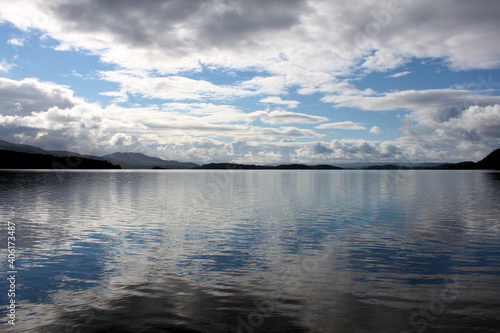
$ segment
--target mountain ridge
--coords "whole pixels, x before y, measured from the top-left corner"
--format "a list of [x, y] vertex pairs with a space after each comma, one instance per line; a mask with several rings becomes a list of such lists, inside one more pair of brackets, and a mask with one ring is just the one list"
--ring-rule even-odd
[[165, 160], [155, 157], [148, 156], [144, 154], [140, 153], [124, 152], [118, 152], [102, 156], [101, 158], [105, 159], [113, 163], [121, 165], [124, 168], [130, 169], [153, 168], [194, 168], [199, 166], [198, 164], [189, 162], [180, 162], [173, 160]]
[[86, 157], [66, 156], [66, 157], [47, 154], [22, 152], [0, 149], [0, 169], [51, 169], [55, 170], [68, 169], [120, 169], [122, 168], [118, 165], [113, 164], [108, 161], [85, 158]]
[[47, 150], [34, 146], [21, 144], [17, 144], [1, 140], [0, 141], [0, 150], [4, 150], [22, 153], [49, 155], [56, 157], [72, 157], [83, 158], [101, 161], [108, 161], [113, 164], [119, 164], [122, 168], [135, 169], [150, 169], [154, 167], [167, 168], [191, 168], [199, 166], [198, 164], [189, 162], [181, 162], [170, 160], [165, 160], [158, 158], [145, 155], [141, 153], [122, 153], [118, 152], [102, 156], [84, 155], [74, 152], [69, 151]]
[[486, 169], [491, 169], [500, 170], [500, 149], [496, 149], [481, 160], [476, 163], [476, 164], [479, 168]]
[[[52, 156], [57, 163], [62, 164], [57, 158], [66, 158], [66, 162], [71, 158], [90, 160], [105, 162], [115, 166], [119, 165], [121, 168], [132, 169], [257, 169], [281, 169], [285, 170], [298, 169], [307, 169], [311, 170], [318, 169], [326, 170], [341, 169], [347, 169], [344, 167], [335, 166], [324, 164], [316, 165], [294, 164], [268, 165], [239, 164], [235, 163], [210, 163], [201, 165], [190, 162], [180, 162], [173, 160], [166, 160], [156, 157], [152, 157], [141, 153], [127, 152], [117, 152], [102, 156], [82, 155], [78, 153], [67, 151], [52, 151], [33, 146], [13, 143], [2, 140], [0, 140], [0, 152], [2, 152], [0, 163], [0, 168], [10, 168], [4, 166], [14, 165], [12, 161], [5, 161], [6, 158], [12, 158], [16, 155], [6, 153], [8, 151], [20, 153], [42, 155], [46, 157], [40, 157], [46, 159], [48, 155]], [[377, 163], [359, 168], [370, 170], [392, 170], [396, 169], [400, 170], [411, 169], [440, 170], [456, 170], [483, 169], [500, 170], [500, 149], [496, 149], [481, 160], [477, 162], [467, 161], [456, 163], [423, 163], [411, 165], [403, 164], [383, 164]], [[26, 156], [17, 155], [20, 158], [24, 160], [30, 159]], [[106, 168], [110, 168], [110, 165], [102, 164]], [[66, 163], [66, 165], [72, 165], [76, 163]], [[78, 165], [72, 168], [78, 168]]]

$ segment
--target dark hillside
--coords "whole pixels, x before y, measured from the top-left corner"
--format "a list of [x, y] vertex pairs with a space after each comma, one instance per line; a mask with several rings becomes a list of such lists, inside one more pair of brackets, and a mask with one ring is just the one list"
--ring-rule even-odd
[[122, 168], [107, 161], [95, 160], [86, 158], [74, 157], [61, 157], [45, 154], [39, 154], [19, 152], [4, 150], [0, 150], [0, 169], [120, 169]]
[[476, 163], [476, 167], [479, 169], [489, 169], [500, 170], [500, 149], [496, 149], [482, 160]]

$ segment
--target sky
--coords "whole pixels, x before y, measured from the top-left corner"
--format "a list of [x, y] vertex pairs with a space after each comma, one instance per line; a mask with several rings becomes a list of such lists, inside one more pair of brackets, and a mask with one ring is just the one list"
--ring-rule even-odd
[[137, 152], [166, 159], [197, 163], [224, 162], [266, 164], [286, 163], [337, 164], [356, 162], [400, 162], [404, 163], [478, 161], [500, 145], [500, 2], [495, 0], [393, 0], [383, 1], [361, 0], [155, 0], [145, 1], [123, 0], [0, 0], [0, 139], [55, 150], [66, 150], [100, 156], [115, 152]]

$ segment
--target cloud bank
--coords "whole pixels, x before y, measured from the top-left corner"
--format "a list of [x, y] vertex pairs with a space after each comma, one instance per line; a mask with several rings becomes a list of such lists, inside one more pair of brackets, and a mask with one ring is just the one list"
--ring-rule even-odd
[[[466, 88], [412, 89], [379, 93], [375, 87], [357, 88], [359, 80], [372, 73], [381, 73], [392, 80], [412, 73], [405, 65], [416, 59], [440, 61], [451, 71], [500, 68], [500, 40], [496, 35], [500, 28], [500, 2], [490, 1], [480, 2], [441, 0], [393, 0], [386, 2], [363, 1], [279, 0], [232, 1], [220, 0], [118, 1], [80, 0], [49, 2], [33, 0], [14, 1], [0, 0], [0, 21], [27, 32], [39, 32], [41, 41], [54, 40], [55, 49], [94, 55], [114, 68], [98, 73], [98, 78], [116, 86], [100, 93], [114, 99], [108, 105], [86, 102], [68, 86], [28, 77], [23, 79], [0, 78], [0, 138], [52, 148], [71, 149], [84, 153], [100, 153], [130, 149], [164, 157], [197, 161], [246, 159], [250, 162], [289, 161], [299, 162], [402, 159], [425, 160], [459, 159], [472, 153], [478, 156], [500, 146], [498, 125], [500, 98], [497, 87], [474, 90]], [[388, 141], [371, 141], [367, 139], [324, 139], [327, 130], [356, 130], [378, 135], [383, 133], [378, 123], [353, 120], [336, 121], [338, 109], [355, 111], [400, 112], [402, 136]], [[23, 47], [27, 42], [23, 37], [11, 37], [5, 42], [13, 47]], [[16, 65], [4, 57], [0, 64], [0, 72], [9, 73]], [[331, 105], [331, 114], [316, 112], [316, 103]], [[209, 75], [224, 75], [226, 81], [220, 82]], [[139, 97], [150, 102], [135, 105]]]

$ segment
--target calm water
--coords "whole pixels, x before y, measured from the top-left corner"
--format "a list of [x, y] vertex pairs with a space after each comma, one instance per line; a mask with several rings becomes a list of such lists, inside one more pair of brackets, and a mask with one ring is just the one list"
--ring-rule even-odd
[[17, 255], [16, 326], [6, 324], [9, 285], [3, 273], [0, 282], [2, 330], [15, 332], [384, 332], [499, 332], [500, 326], [500, 173], [480, 171], [191, 171], [161, 171], [31, 172], [0, 171], [0, 235], [2, 271], [7, 273], [7, 222], [15, 222]]

